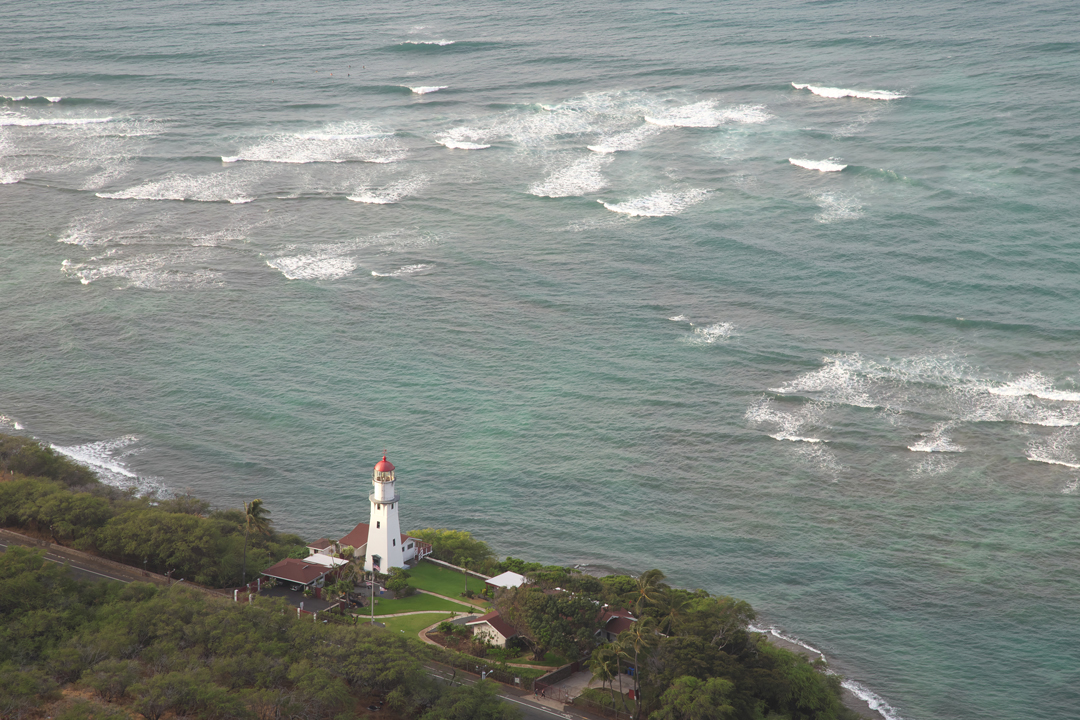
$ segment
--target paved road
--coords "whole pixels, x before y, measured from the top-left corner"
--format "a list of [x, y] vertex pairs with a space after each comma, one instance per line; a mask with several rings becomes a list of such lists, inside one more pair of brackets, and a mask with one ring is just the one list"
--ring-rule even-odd
[[[550, 706], [534, 700], [530, 693], [517, 694], [501, 685], [498, 694], [504, 700], [521, 709], [526, 720], [552, 720], [556, 718], [563, 720], [589, 720], [589, 716], [575, 712], [560, 710], [562, 706], [552, 701], [546, 701]], [[453, 668], [437, 664], [430, 664], [427, 668], [428, 673], [433, 677], [448, 683], [452, 677], [455, 683], [464, 684], [474, 684], [479, 681], [475, 676], [458, 671], [455, 677]]]
[[[73, 576], [81, 580], [103, 581], [110, 580], [128, 583], [137, 578], [131, 577], [121, 577], [119, 572], [103, 571], [101, 567], [90, 568], [87, 563], [72, 560], [47, 550], [45, 554], [45, 560], [63, 565], [70, 565]], [[0, 539], [0, 552], [6, 552], [7, 546], [16, 544], [6, 539]], [[42, 548], [27, 544], [27, 547], [40, 550]]]

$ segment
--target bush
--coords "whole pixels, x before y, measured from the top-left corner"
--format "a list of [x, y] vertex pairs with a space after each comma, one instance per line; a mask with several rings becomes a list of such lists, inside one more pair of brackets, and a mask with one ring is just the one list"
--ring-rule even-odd
[[394, 592], [395, 598], [404, 598], [415, 594], [417, 589], [408, 584], [409, 573], [400, 568], [392, 568], [389, 578], [385, 583], [385, 587]]

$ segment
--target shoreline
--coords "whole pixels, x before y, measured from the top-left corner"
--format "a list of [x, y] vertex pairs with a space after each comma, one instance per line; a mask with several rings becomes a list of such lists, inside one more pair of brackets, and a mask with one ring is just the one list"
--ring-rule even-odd
[[[842, 684], [841, 700], [845, 707], [858, 713], [869, 720], [876, 720], [880, 717], [886, 720], [902, 720], [890, 705], [874, 693], [855, 681], [845, 680]], [[828, 665], [828, 660], [822, 652], [796, 639], [784, 635], [771, 626], [766, 629], [752, 624], [749, 630], [764, 634], [770, 643], [782, 648], [799, 654], [811, 660], [822, 660]], [[852, 689], [852, 685], [856, 686], [861, 692]]]

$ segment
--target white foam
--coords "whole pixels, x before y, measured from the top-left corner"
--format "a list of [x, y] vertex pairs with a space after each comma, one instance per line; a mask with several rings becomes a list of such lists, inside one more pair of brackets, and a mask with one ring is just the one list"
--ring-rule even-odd
[[401, 42], [399, 45], [423, 45], [446, 46], [454, 44], [457, 41], [445, 39], [438, 40], [416, 41], [410, 40]]
[[1080, 392], [1054, 390], [1050, 380], [1041, 374], [1033, 373], [998, 387], [989, 387], [989, 392], [995, 395], [1017, 397], [1030, 396], [1048, 400], [1070, 402], [1080, 402]]
[[293, 164], [322, 163], [363, 162], [383, 164], [395, 162], [405, 157], [405, 149], [393, 134], [364, 123], [337, 123], [324, 126], [321, 130], [296, 133], [279, 133], [265, 138], [248, 147], [240, 149], [236, 155], [222, 156], [222, 162], [233, 163], [242, 161]]
[[631, 130], [613, 135], [603, 137], [594, 144], [586, 146], [590, 151], [603, 154], [608, 154], [623, 151], [630, 151], [638, 148], [650, 137], [663, 131], [663, 128], [653, 124], [646, 124]]
[[867, 703], [870, 709], [877, 712], [886, 720], [903, 720], [897, 711], [883, 699], [875, 693], [856, 681], [847, 679], [841, 681], [841, 686], [850, 691], [861, 700]]
[[450, 149], [475, 150], [485, 149], [491, 147], [489, 144], [485, 144], [455, 140], [448, 138], [438, 139], [439, 143]]
[[352, 201], [373, 204], [393, 204], [404, 198], [415, 194], [424, 188], [429, 181], [426, 175], [418, 175], [413, 177], [397, 181], [382, 188], [374, 188], [366, 187], [358, 189], [354, 194], [346, 197]]
[[14, 419], [8, 416], [0, 414], [0, 427], [10, 428], [16, 430], [21, 430], [25, 429], [21, 423]]
[[768, 434], [772, 438], [778, 440], [786, 440], [814, 444], [828, 442], [821, 439], [798, 434], [800, 429], [805, 426], [817, 424], [822, 411], [819, 405], [809, 403], [789, 410], [782, 410], [767, 398], [761, 398], [758, 402], [747, 408], [744, 416], [750, 426], [756, 427], [764, 425], [777, 427], [779, 432]]
[[689, 341], [696, 344], [713, 344], [719, 341], [726, 340], [734, 334], [735, 326], [731, 323], [717, 323], [707, 326], [694, 326], [692, 330], [693, 334]]
[[658, 217], [674, 215], [701, 201], [711, 192], [705, 189], [692, 189], [679, 192], [657, 191], [649, 195], [620, 203], [610, 203], [599, 201], [606, 209], [619, 213], [637, 217]]
[[[897, 711], [878, 695], [856, 681], [846, 679], [841, 681], [841, 686], [849, 690], [861, 700], [867, 703], [869, 708], [877, 712], [886, 720], [903, 720]], [[817, 655], [822, 661], [827, 663], [827, 659], [821, 651], [798, 638], [781, 632], [773, 626], [762, 628], [753, 624], [749, 624], [748, 629], [753, 632], [766, 633], [785, 641], [801, 647]], [[834, 674], [831, 670], [827, 670], [827, 674]]]
[[1078, 438], [1078, 431], [1073, 429], [1065, 429], [1057, 432], [1047, 438], [1033, 440], [1028, 446], [1027, 457], [1030, 461], [1062, 466], [1074, 469], [1080, 469], [1080, 462], [1072, 449]]
[[288, 280], [331, 280], [343, 278], [351, 274], [357, 268], [357, 261], [351, 257], [327, 252], [314, 253], [288, 257], [280, 257], [267, 261], [267, 265], [280, 271]]
[[385, 277], [396, 278], [411, 275], [429, 270], [436, 266], [433, 264], [424, 264], [422, 263], [403, 266], [393, 271], [385, 273], [381, 273], [376, 271], [371, 271], [371, 275], [375, 277]]
[[689, 322], [689, 319], [686, 315], [679, 315], [668, 318], [670, 320], [676, 322]]
[[928, 452], [960, 453], [965, 451], [965, 448], [956, 444], [945, 434], [951, 427], [951, 423], [939, 423], [929, 432], [923, 434], [923, 439], [908, 448], [910, 450], [916, 452]]
[[765, 109], [765, 105], [741, 105], [725, 108], [717, 108], [717, 100], [706, 100], [669, 110], [657, 115], [645, 115], [644, 120], [651, 124], [663, 127], [709, 128], [728, 123], [759, 124], [765, 122], [772, 117]]
[[449, 86], [420, 86], [414, 87], [404, 86], [411, 90], [412, 93], [420, 95], [432, 93], [449, 88]]
[[123, 251], [110, 251], [101, 257], [94, 257], [85, 263], [75, 263], [65, 259], [60, 266], [66, 276], [77, 279], [84, 285], [105, 279], [118, 278], [127, 281], [127, 287], [149, 290], [173, 290], [220, 285], [223, 277], [222, 273], [205, 268], [191, 268], [192, 264], [199, 264], [205, 261], [205, 253], [196, 248], [180, 248], [162, 252], [143, 254], [129, 254]]
[[778, 630], [773, 626], [766, 628], [762, 628], [753, 624], [748, 624], [747, 629], [753, 632], [765, 633], [770, 634], [789, 643], [797, 645], [806, 649], [813, 653], [818, 655], [823, 662], [827, 662], [827, 660], [822, 652], [818, 649], [793, 636], [787, 635]]
[[40, 99], [44, 99], [50, 103], [57, 103], [61, 101], [63, 97], [55, 96], [19, 96], [17, 97], [0, 95], [0, 100], [4, 100], [12, 102], [16, 102], [31, 101]]
[[179, 174], [171, 175], [161, 180], [151, 181], [129, 189], [112, 192], [97, 192], [97, 196], [104, 199], [169, 200], [179, 201], [190, 200], [204, 202], [228, 202], [232, 204], [243, 204], [251, 202], [255, 199], [249, 188], [255, 178], [246, 174], [235, 175], [225, 172], [199, 176]]
[[30, 127], [39, 126], [74, 126], [107, 123], [112, 121], [113, 117], [95, 118], [37, 118], [15, 117], [0, 117], [0, 126]]
[[1080, 478], [1075, 478], [1066, 483], [1066, 484], [1061, 490], [1061, 494], [1069, 495], [1076, 494], [1080, 491]]
[[169, 495], [160, 478], [139, 475], [128, 468], [122, 459], [140, 452], [140, 448], [133, 447], [139, 440], [136, 436], [130, 435], [114, 439], [71, 446], [49, 445], [53, 450], [89, 467], [97, 473], [99, 479], [104, 483], [122, 488], [133, 488], [145, 495]]
[[817, 161], [806, 159], [789, 158], [789, 163], [796, 166], [811, 170], [816, 170], [820, 172], [838, 172], [843, 170], [848, 165], [838, 163], [831, 160], [825, 160]]
[[537, 196], [554, 198], [576, 196], [597, 192], [606, 186], [606, 181], [601, 171], [604, 166], [610, 162], [610, 158], [593, 155], [578, 160], [567, 166], [556, 170], [546, 180], [533, 184], [529, 189], [530, 193]]
[[861, 99], [884, 100], [896, 100], [907, 96], [893, 92], [881, 90], [857, 90], [800, 84], [792, 82], [792, 86], [796, 89], [806, 89], [819, 96], [829, 98], [836, 99], [848, 97]]
[[829, 192], [815, 197], [815, 201], [822, 211], [813, 217], [816, 221], [823, 224], [828, 224], [857, 219], [863, 216], [862, 206], [857, 198], [834, 192]]

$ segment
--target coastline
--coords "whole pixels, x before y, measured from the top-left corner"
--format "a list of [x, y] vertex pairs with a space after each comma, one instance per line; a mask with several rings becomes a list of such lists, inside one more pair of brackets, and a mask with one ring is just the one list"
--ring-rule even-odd
[[[875, 720], [879, 717], [889, 720], [902, 720], [890, 705], [874, 693], [857, 682], [846, 680], [842, 684], [841, 700], [846, 707], [870, 720]], [[828, 664], [828, 660], [822, 652], [794, 638], [784, 635], [771, 626], [767, 628], [751, 625], [751, 631], [765, 634], [769, 642], [779, 647], [799, 654], [811, 660], [821, 660]]]

